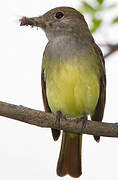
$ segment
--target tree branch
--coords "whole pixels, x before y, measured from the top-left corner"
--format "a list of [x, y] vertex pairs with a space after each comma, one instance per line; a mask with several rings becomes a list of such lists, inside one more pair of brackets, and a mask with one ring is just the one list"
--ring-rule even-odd
[[110, 43], [106, 44], [103, 45], [103, 43], [101, 46], [104, 46], [108, 48], [108, 52], [104, 55], [104, 58], [106, 58], [117, 51], [118, 51], [118, 44], [108, 44]]
[[[10, 118], [23, 122], [41, 127], [59, 129], [76, 133], [81, 133], [83, 118], [68, 118], [62, 117], [60, 120], [60, 126], [59, 124], [56, 120], [56, 118], [55, 114], [51, 113], [48, 113], [36, 110], [21, 106], [21, 105], [19, 106], [3, 102], [0, 101], [0, 115], [6, 117]], [[89, 134], [98, 136], [117, 137], [118, 137], [118, 124], [116, 123], [104, 123], [100, 122], [92, 121], [87, 120], [86, 125], [83, 129], [82, 132], [84, 134]]]

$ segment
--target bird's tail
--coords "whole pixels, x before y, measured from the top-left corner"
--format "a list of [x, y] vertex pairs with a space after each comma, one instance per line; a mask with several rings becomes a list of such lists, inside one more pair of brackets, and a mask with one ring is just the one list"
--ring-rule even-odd
[[62, 177], [68, 174], [73, 177], [78, 177], [82, 174], [81, 167], [81, 153], [82, 139], [82, 135], [72, 135], [72, 136], [68, 133], [63, 132], [62, 139], [62, 141], [60, 153], [57, 166], [57, 175], [61, 176]]

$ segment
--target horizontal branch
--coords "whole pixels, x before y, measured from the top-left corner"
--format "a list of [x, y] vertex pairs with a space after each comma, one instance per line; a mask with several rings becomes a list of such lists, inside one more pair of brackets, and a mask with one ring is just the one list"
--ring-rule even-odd
[[[76, 133], [81, 133], [83, 118], [68, 118], [62, 117], [60, 120], [60, 126], [59, 124], [56, 120], [56, 115], [52, 113], [48, 113], [32, 109], [19, 105], [21, 106], [19, 106], [3, 102], [0, 101], [0, 116], [2, 116], [17, 120], [23, 122], [41, 127], [50, 128], [60, 129], [63, 130]], [[100, 122], [92, 121], [87, 120], [86, 125], [83, 129], [82, 132], [84, 134], [92, 134], [90, 135], [113, 137], [118, 137], [118, 124], [116, 123], [104, 123]]]

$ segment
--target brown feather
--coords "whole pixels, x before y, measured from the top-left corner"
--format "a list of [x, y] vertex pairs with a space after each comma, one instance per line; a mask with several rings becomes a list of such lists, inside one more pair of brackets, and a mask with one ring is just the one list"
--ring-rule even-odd
[[[44, 70], [42, 70], [41, 74], [41, 78], [42, 92], [44, 107], [46, 112], [51, 112], [51, 110], [48, 104], [48, 102], [46, 92], [46, 85], [44, 75]], [[55, 141], [58, 140], [58, 139], [60, 135], [60, 130], [55, 129], [51, 129], [53, 138]]]
[[78, 177], [82, 174], [81, 165], [81, 147], [82, 139], [82, 135], [75, 135], [75, 137], [71, 137], [70, 134], [63, 132], [62, 139], [61, 148], [59, 157], [57, 167], [57, 174], [62, 177], [68, 174], [73, 177]]
[[[105, 65], [104, 58], [102, 52], [98, 46], [94, 43], [94, 49], [97, 56], [100, 57], [101, 63], [101, 72], [100, 87], [100, 94], [98, 102], [95, 110], [93, 115], [91, 117], [92, 120], [95, 121], [102, 121], [103, 117], [105, 104], [106, 98], [106, 78], [105, 69]], [[100, 136], [94, 136], [94, 138], [98, 143], [100, 140]]]

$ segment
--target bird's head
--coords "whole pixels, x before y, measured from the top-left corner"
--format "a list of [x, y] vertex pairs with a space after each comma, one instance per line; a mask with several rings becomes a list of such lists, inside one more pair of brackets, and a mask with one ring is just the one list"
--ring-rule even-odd
[[78, 11], [70, 7], [57, 7], [59, 8], [55, 8], [49, 11], [43, 15], [42, 16], [30, 18], [24, 17], [20, 20], [21, 24], [20, 24], [21, 26], [26, 25], [31, 25], [32, 27], [34, 26], [42, 28], [44, 30], [46, 34], [48, 39], [50, 40], [60, 35], [69, 35], [67, 34], [75, 35], [81, 38], [81, 36], [85, 38], [87, 38], [91, 36], [89, 30], [88, 31], [88, 26], [84, 19], [84, 16]]

